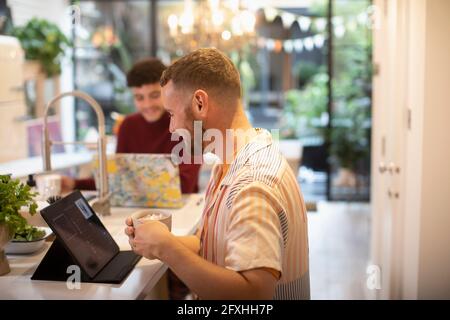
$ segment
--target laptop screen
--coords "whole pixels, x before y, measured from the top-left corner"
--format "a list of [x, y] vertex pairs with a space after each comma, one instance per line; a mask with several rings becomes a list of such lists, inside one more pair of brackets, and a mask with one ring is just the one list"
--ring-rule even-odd
[[79, 191], [75, 191], [66, 197], [47, 207], [41, 210], [41, 214], [47, 223], [72, 256], [80, 265], [81, 269], [85, 272], [92, 278], [120, 251], [116, 243], [94, 212], [85, 199]]

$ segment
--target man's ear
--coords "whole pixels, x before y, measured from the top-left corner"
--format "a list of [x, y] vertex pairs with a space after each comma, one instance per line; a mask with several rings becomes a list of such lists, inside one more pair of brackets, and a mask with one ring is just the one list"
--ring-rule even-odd
[[206, 119], [209, 109], [209, 97], [207, 93], [203, 90], [200, 89], [195, 91], [193, 96], [192, 103], [192, 108], [195, 118], [200, 119]]

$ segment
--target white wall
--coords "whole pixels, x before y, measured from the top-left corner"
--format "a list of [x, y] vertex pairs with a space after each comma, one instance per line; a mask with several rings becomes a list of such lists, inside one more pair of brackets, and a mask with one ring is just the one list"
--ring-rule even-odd
[[418, 298], [422, 299], [435, 298], [450, 298], [450, 43], [449, 39], [450, 25], [450, 0], [429, 0], [427, 4], [426, 27], [426, 48], [425, 91], [423, 117], [423, 156], [422, 171], [423, 175], [422, 184], [421, 222], [420, 235], [420, 254], [418, 292]]
[[404, 186], [405, 191], [404, 216], [403, 267], [401, 297], [408, 299], [417, 299], [418, 293], [418, 280], [420, 245], [420, 234], [422, 206], [422, 183], [423, 175], [422, 171], [423, 163], [423, 127], [425, 75], [426, 23], [426, 0], [417, 0], [410, 3], [408, 10], [410, 19], [408, 23], [409, 27], [408, 38], [409, 43], [414, 44], [412, 51], [410, 48], [407, 60], [409, 62], [408, 71], [408, 79], [407, 106], [411, 111], [410, 128], [406, 134], [406, 159], [404, 169], [405, 173]]
[[[379, 64], [382, 77], [374, 77], [374, 85], [373, 174], [373, 205], [374, 213], [372, 253], [374, 263], [381, 262], [383, 284], [382, 291], [388, 293], [380, 297], [399, 299], [450, 299], [450, 43], [449, 39], [450, 25], [450, 0], [381, 0], [374, 2], [382, 7], [389, 24], [396, 23], [396, 17], [405, 17], [406, 28], [402, 33], [398, 30], [394, 33], [400, 44], [406, 44], [406, 51], [396, 50], [394, 55], [389, 56], [385, 42], [392, 35], [387, 28], [375, 33], [374, 61]], [[392, 177], [378, 174], [377, 169], [380, 158], [374, 157], [380, 153], [380, 137], [385, 134], [387, 142], [394, 140], [402, 155], [392, 160], [400, 164], [400, 175], [392, 175], [400, 183], [398, 200], [386, 199], [387, 186], [382, 184], [382, 177]], [[394, 119], [399, 132], [382, 132], [395, 109], [401, 110], [401, 116]], [[392, 239], [391, 252], [381, 245], [388, 238]], [[387, 228], [390, 219], [401, 228]], [[397, 200], [400, 204], [396, 210], [387, 211]], [[388, 260], [379, 259], [387, 252]], [[402, 25], [402, 19], [397, 20]]]
[[22, 25], [26, 23], [30, 18], [35, 17], [43, 18], [58, 24], [62, 23], [63, 15], [64, 10], [67, 6], [68, 1], [62, 0], [8, 0], [7, 2], [12, 12], [12, 17], [15, 25]]
[[450, 153], [450, 110], [449, 106], [450, 80], [450, 43], [447, 38], [450, 27], [450, 0], [416, 0], [410, 2], [408, 9], [410, 13], [409, 34], [410, 48], [408, 58], [409, 67], [407, 107], [411, 109], [411, 126], [407, 133], [405, 171], [405, 196], [404, 225], [402, 277], [402, 286], [399, 297], [407, 299], [450, 299]]

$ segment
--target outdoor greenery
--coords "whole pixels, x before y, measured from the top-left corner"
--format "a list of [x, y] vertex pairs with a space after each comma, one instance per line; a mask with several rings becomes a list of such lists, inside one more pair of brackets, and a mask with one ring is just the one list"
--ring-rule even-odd
[[368, 131], [369, 122], [367, 112], [367, 108], [362, 101], [351, 101], [346, 107], [342, 113], [337, 113], [333, 122], [334, 124], [330, 136], [332, 142], [330, 146], [330, 150], [333, 157], [332, 161], [335, 161], [337, 166], [355, 171], [357, 163], [366, 156], [367, 156], [370, 148], [369, 142]]
[[71, 43], [56, 25], [43, 19], [32, 18], [25, 26], [19, 27], [15, 27], [12, 32], [12, 35], [18, 38], [25, 53], [26, 60], [38, 60], [41, 64], [45, 73], [50, 77], [61, 74], [61, 59], [66, 48]]
[[325, 128], [326, 124], [322, 119], [327, 110], [328, 93], [327, 89], [328, 75], [322, 72], [312, 76], [310, 83], [309, 81], [302, 90], [291, 90], [285, 93], [285, 104], [283, 112], [283, 119], [281, 135], [287, 138], [302, 138], [313, 135], [325, 138]]
[[[327, 131], [327, 117], [328, 91], [327, 87], [328, 77], [324, 66], [320, 67], [309, 61], [302, 61], [295, 66], [293, 72], [299, 79], [299, 89], [288, 91], [285, 95], [285, 107], [283, 113], [282, 136], [290, 138], [303, 138], [315, 135], [329, 141], [331, 154], [331, 162], [343, 168], [355, 170], [358, 162], [369, 154], [370, 149], [371, 79], [372, 75], [371, 68], [371, 30], [366, 26], [355, 24], [355, 28], [347, 28], [345, 34], [341, 37], [333, 37], [333, 79], [332, 83], [333, 97], [331, 131]], [[357, 19], [370, 5], [370, 1], [341, 1], [333, 1], [333, 15], [343, 17], [345, 21]], [[310, 10], [311, 14], [326, 17], [328, 1], [317, 0], [312, 2]]]
[[320, 66], [315, 63], [308, 61], [303, 61], [301, 60], [295, 65], [293, 69], [293, 76], [299, 79], [299, 88], [302, 89], [304, 88], [306, 84], [310, 82], [315, 75], [319, 73], [326, 73], [325, 66]]
[[240, 73], [244, 106], [248, 108], [248, 100], [250, 91], [255, 88], [256, 83], [256, 79], [255, 70], [254, 66], [256, 62], [254, 59], [254, 55], [252, 55], [251, 49], [249, 45], [245, 45], [239, 50], [234, 50], [230, 52], [227, 52], [233, 62], [237, 67]]
[[[357, 171], [357, 164], [369, 154], [370, 148], [371, 106], [371, 79], [372, 75], [371, 62], [372, 42], [370, 29], [364, 25], [358, 25], [353, 29], [347, 28], [345, 35], [341, 38], [335, 37], [334, 48], [334, 70], [333, 88], [334, 110], [331, 135], [330, 133], [332, 160], [339, 166], [353, 171]], [[337, 1], [334, 9], [336, 14], [347, 20], [356, 18], [365, 12], [371, 1]]]

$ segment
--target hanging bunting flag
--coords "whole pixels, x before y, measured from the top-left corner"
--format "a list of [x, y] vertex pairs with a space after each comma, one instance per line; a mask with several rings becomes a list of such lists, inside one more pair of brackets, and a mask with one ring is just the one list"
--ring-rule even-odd
[[315, 27], [318, 32], [321, 32], [325, 31], [327, 24], [327, 19], [325, 18], [318, 18], [316, 19], [315, 20]]
[[298, 39], [294, 40], [294, 47], [295, 51], [299, 53], [303, 51], [303, 41], [301, 39]]
[[274, 51], [278, 53], [282, 51], [283, 47], [283, 42], [280, 40], [275, 40], [274, 45]]
[[319, 49], [323, 47], [324, 46], [325, 38], [322, 34], [318, 34], [314, 36], [314, 46], [315, 44], [316, 48], [320, 48]]
[[337, 38], [341, 38], [344, 37], [345, 33], [346, 33], [346, 29], [344, 25], [338, 25], [334, 27], [334, 33]]
[[266, 45], [266, 40], [263, 38], [261, 37], [257, 39], [257, 44], [258, 48], [264, 48]]
[[281, 15], [282, 22], [285, 29], [290, 29], [293, 23], [296, 19], [296, 16], [288, 12], [283, 12]]
[[266, 43], [266, 49], [270, 51], [273, 51], [275, 47], [275, 41], [272, 39], [267, 39], [265, 45]]
[[271, 7], [268, 7], [264, 8], [264, 13], [265, 17], [268, 22], [273, 22], [273, 21], [276, 17], [278, 15], [278, 11], [275, 9]]
[[303, 42], [304, 48], [308, 51], [312, 51], [314, 48], [314, 43], [313, 38], [309, 37], [307, 38], [305, 38]]
[[302, 31], [307, 32], [309, 29], [311, 25], [311, 19], [308, 17], [301, 17], [297, 20]]
[[284, 46], [284, 51], [287, 53], [292, 53], [294, 48], [294, 44], [292, 40], [289, 39], [289, 40], [284, 41], [283, 48]]

